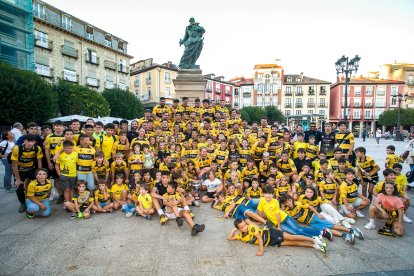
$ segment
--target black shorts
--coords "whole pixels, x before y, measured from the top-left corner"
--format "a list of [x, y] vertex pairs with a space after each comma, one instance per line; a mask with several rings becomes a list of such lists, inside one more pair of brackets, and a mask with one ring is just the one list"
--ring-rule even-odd
[[35, 172], [36, 174], [36, 168], [32, 168], [34, 169], [31, 169], [27, 171], [19, 171], [19, 176], [22, 182], [23, 182], [27, 179], [29, 179], [31, 181], [35, 179], [36, 179]]
[[211, 199], [215, 198], [214, 194], [215, 196], [215, 192], [206, 192], [205, 196], [209, 197], [207, 198], [213, 198]]
[[[52, 161], [53, 169], [51, 170], [48, 169], [48, 178], [58, 179], [59, 177], [59, 176], [55, 168], [55, 163], [53, 162]], [[46, 168], [48, 168], [47, 166]]]
[[269, 246], [276, 246], [280, 247], [282, 242], [284, 241], [283, 235], [283, 231], [277, 229], [271, 228], [269, 229], [270, 235], [270, 241], [268, 245]]

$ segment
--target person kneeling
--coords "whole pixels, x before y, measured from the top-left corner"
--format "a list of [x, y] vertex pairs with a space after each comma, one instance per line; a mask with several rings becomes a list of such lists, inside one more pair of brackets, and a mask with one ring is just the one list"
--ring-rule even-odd
[[51, 190], [51, 182], [47, 178], [48, 173], [46, 169], [41, 168], [36, 171], [36, 180], [34, 180], [28, 184], [26, 196], [26, 201], [25, 201], [27, 208], [26, 213], [28, 219], [33, 219], [37, 213], [40, 216], [45, 217], [50, 216], [51, 210], [49, 198]]

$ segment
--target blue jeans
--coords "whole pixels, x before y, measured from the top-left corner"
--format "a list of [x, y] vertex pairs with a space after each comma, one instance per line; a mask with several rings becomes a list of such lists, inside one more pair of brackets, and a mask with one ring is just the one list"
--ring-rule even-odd
[[281, 223], [281, 229], [293, 235], [302, 235], [307, 237], [311, 237], [318, 236], [322, 233], [320, 231], [312, 228], [308, 228], [300, 226], [295, 222], [295, 220], [288, 216], [287, 216], [285, 220]]
[[134, 213], [136, 210], [136, 208], [134, 204], [130, 203], [126, 203], [124, 207], [124, 211], [127, 213]]
[[246, 206], [244, 205], [239, 205], [234, 215], [234, 218], [237, 219], [245, 219], [246, 217], [246, 213], [247, 211], [256, 212], [259, 201], [257, 200], [250, 200], [248, 204]]
[[4, 187], [8, 190], [12, 188], [12, 184], [11, 184], [13, 172], [12, 165], [11, 163], [10, 165], [5, 157], [3, 160], [2, 158], [2, 162], [5, 167], [4, 183]]
[[49, 199], [48, 198], [42, 201], [41, 201], [46, 207], [46, 209], [41, 211], [40, 206], [35, 203], [34, 203], [27, 198], [26, 199], [27, 212], [34, 213], [35, 213], [40, 216], [45, 217], [50, 216], [51, 212], [51, 208]]
[[83, 180], [87, 182], [87, 187], [89, 191], [92, 191], [96, 189], [94, 176], [93, 173], [94, 172], [84, 173], [80, 173], [78, 170], [77, 175], [77, 180]]
[[309, 222], [309, 226], [320, 231], [322, 231], [326, 228], [332, 229], [333, 228], [333, 224], [330, 222], [326, 220], [322, 220], [315, 214], [312, 219], [310, 223]]

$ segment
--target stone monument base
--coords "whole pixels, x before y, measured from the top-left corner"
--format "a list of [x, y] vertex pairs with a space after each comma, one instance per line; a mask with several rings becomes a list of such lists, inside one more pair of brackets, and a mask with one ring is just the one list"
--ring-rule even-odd
[[184, 97], [188, 97], [191, 102], [198, 98], [202, 101], [204, 99], [206, 83], [207, 83], [202, 74], [202, 70], [196, 69], [179, 69], [176, 79], [173, 79], [173, 83], [175, 88], [176, 97], [180, 99]]

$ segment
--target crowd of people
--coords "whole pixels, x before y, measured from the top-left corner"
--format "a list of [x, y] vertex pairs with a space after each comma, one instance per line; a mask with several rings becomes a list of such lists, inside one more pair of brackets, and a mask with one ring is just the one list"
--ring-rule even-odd
[[98, 213], [111, 213], [120, 209], [128, 217], [137, 216], [149, 220], [157, 214], [161, 224], [174, 219], [179, 227], [187, 222], [193, 236], [205, 230], [205, 224], [195, 223], [191, 208], [206, 204], [223, 212], [222, 218], [235, 218], [234, 227], [228, 238], [258, 245], [257, 255], [262, 255], [264, 246], [295, 246], [312, 247], [326, 253], [326, 239], [332, 240], [336, 235], [353, 245], [357, 239], [363, 240], [364, 233], [354, 226], [355, 220], [363, 218], [362, 209], [369, 209], [369, 222], [364, 226], [367, 230], [376, 228], [376, 219], [385, 219], [385, 224], [377, 233], [390, 236], [402, 236], [404, 232], [403, 222], [411, 222], [406, 213], [410, 203], [406, 192], [407, 178], [401, 173], [403, 159], [395, 153], [395, 147], [391, 145], [386, 148], [387, 155], [383, 180], [379, 181], [380, 167], [363, 146], [356, 148], [353, 133], [349, 132], [346, 122], [339, 122], [336, 130], [330, 122], [325, 122], [323, 131], [316, 130], [316, 122], [310, 122], [310, 129], [305, 131], [299, 126], [292, 131], [276, 122], [269, 125], [266, 118], [250, 123], [242, 119], [236, 109], [229, 110], [223, 101], [216, 105], [208, 100], [196, 100], [194, 106], [189, 106], [187, 97], [168, 106], [162, 97], [160, 103], [151, 110], [147, 109], [143, 117], [131, 122], [124, 120], [106, 124], [89, 118], [84, 125], [74, 119], [66, 128], [61, 121], [39, 127], [35, 122], [27, 124], [27, 133], [16, 139], [14, 131], [3, 131], [0, 151], [5, 169], [4, 188], [8, 191], [16, 192], [20, 207], [18, 211], [31, 219], [37, 216], [46, 217], [51, 215], [51, 201], [62, 204], [72, 219], [87, 219]]

